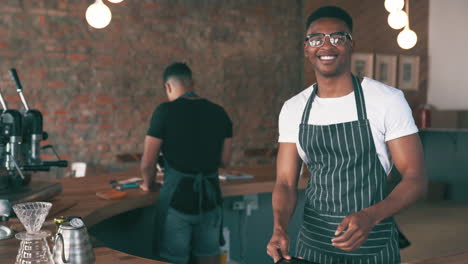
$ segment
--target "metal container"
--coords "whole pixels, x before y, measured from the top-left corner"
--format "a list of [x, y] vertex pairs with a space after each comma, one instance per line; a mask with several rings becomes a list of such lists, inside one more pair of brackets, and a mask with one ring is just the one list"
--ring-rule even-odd
[[0, 240], [12, 238], [10, 237], [13, 237], [13, 232], [9, 227], [2, 225], [0, 225]]
[[0, 199], [0, 221], [5, 222], [3, 221], [8, 221], [9, 215], [10, 217], [11, 210], [12, 208], [10, 203], [9, 200], [5, 199]]
[[56, 264], [90, 264], [95, 263], [95, 258], [91, 242], [86, 228], [82, 220], [78, 218], [74, 218], [69, 222], [61, 224], [55, 237], [55, 241], [53, 251], [53, 257]]

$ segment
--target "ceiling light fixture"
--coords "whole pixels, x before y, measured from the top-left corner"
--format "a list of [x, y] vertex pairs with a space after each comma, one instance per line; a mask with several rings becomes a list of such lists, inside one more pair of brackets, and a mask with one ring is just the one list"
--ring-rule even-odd
[[408, 22], [403, 31], [400, 32], [397, 38], [397, 42], [399, 46], [403, 49], [410, 49], [414, 47], [416, 45], [417, 41], [417, 37], [416, 33], [412, 30], [410, 29], [409, 22], [409, 0], [406, 0], [406, 12], [408, 15]]
[[87, 8], [85, 16], [88, 23], [91, 26], [98, 29], [101, 29], [105, 27], [110, 23], [112, 16], [110, 9], [104, 4], [102, 0], [97, 0]]
[[109, 2], [114, 3], [119, 3], [123, 1], [124, 0], [108, 0]]
[[404, 27], [408, 24], [408, 16], [406, 12], [402, 10], [398, 10], [389, 14], [387, 21], [390, 27], [394, 29], [400, 29]]
[[402, 10], [404, 6], [404, 0], [385, 0], [384, 5], [387, 11], [390, 13], [400, 10]]

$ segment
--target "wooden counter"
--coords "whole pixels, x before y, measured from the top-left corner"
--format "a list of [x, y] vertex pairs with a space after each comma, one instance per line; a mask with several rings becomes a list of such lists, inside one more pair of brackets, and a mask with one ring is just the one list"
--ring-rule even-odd
[[[95, 264], [169, 264], [169, 263], [152, 260], [147, 259], [134, 256], [121, 252], [107, 248], [102, 247], [100, 248], [95, 248], [94, 252], [96, 260]], [[0, 240], [0, 263], [15, 263], [15, 259], [17, 254], [19, 245], [19, 241], [14, 238], [7, 240]]]
[[[125, 212], [152, 205], [156, 199], [158, 192], [145, 193], [137, 189], [126, 190], [128, 196], [120, 200], [113, 200], [109, 201], [98, 198], [96, 192], [110, 189], [109, 180], [121, 180], [140, 176], [139, 171], [121, 173], [111, 173], [80, 178], [55, 180], [62, 184], [63, 192], [51, 202], [54, 204], [44, 228], [54, 229], [54, 225], [51, 220], [54, 216], [65, 215], [70, 216], [74, 215], [82, 217], [89, 228], [104, 220]], [[249, 194], [272, 192], [275, 181], [275, 167], [244, 167], [237, 170], [255, 176], [254, 180], [222, 181], [221, 185], [223, 196], [235, 196]], [[95, 248], [96, 263], [137, 263], [160, 264], [164, 263], [130, 255], [108, 248]], [[13, 263], [19, 246], [19, 241], [15, 239], [0, 240], [0, 249], [1, 263]], [[436, 257], [425, 260], [411, 262], [407, 264], [431, 264], [435, 263], [458, 264], [468, 264], [468, 252], [445, 257]], [[307, 178], [301, 178], [299, 185], [301, 189], [306, 187]], [[21, 227], [19, 223], [15, 223], [15, 219], [11, 219], [10, 223], [16, 228]], [[413, 215], [409, 212], [405, 218], [412, 219]], [[405, 214], [396, 218], [403, 220]]]
[[[152, 205], [157, 197], [158, 191], [146, 193], [138, 189], [127, 189], [128, 196], [120, 200], [104, 200], [95, 196], [96, 192], [110, 189], [110, 180], [121, 180], [140, 176], [139, 171], [132, 171], [123, 173], [111, 173], [81, 178], [71, 178], [56, 180], [63, 185], [63, 192], [58, 198], [63, 200], [74, 201], [80, 201], [77, 205], [62, 213], [64, 215], [74, 215], [81, 216], [84, 220], [87, 226], [92, 226], [106, 219], [121, 213], [135, 209]], [[246, 167], [238, 168], [237, 170], [254, 176], [254, 179], [250, 180], [221, 181], [221, 187], [223, 196], [232, 196], [272, 192], [275, 184], [275, 170], [273, 166], [268, 167]], [[307, 178], [301, 178], [299, 185], [301, 189], [305, 188], [307, 182]]]
[[[104, 220], [122, 213], [136, 209], [152, 205], [156, 199], [158, 191], [146, 193], [138, 189], [131, 189], [125, 190], [128, 194], [125, 198], [118, 200], [104, 200], [97, 197], [96, 192], [107, 190], [112, 186], [108, 183], [112, 180], [121, 180], [140, 176], [138, 170], [122, 173], [111, 173], [92, 176], [88, 176], [83, 178], [70, 178], [54, 180], [62, 184], [63, 192], [52, 201], [53, 205], [50, 213], [43, 227], [52, 230], [54, 229], [53, 218], [60, 215], [73, 216], [78, 216], [82, 217], [88, 228]], [[268, 192], [272, 192], [275, 181], [275, 171], [274, 167], [244, 167], [237, 170], [256, 176], [253, 180], [222, 181], [221, 185], [222, 191], [224, 196], [230, 196]], [[97, 248], [95, 251], [97, 263], [164, 263], [140, 258], [133, 256], [107, 248]], [[15, 239], [10, 239], [6, 240], [0, 240], [0, 255], [2, 259], [13, 263], [19, 246], [19, 241]], [[11, 219], [9, 223], [16, 231], [23, 228], [17, 219]], [[299, 187], [304, 188], [306, 184], [306, 179], [302, 179]]]

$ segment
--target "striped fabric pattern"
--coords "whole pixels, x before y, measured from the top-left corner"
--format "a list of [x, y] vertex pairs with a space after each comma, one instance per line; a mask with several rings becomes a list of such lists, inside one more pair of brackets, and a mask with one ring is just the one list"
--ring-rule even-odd
[[304, 259], [322, 264], [397, 264], [401, 263], [399, 255], [399, 250], [397, 240], [399, 234], [395, 231], [391, 233], [392, 237], [386, 247], [376, 254], [372, 255], [365, 256], [339, 255], [325, 251], [321, 248], [312, 247], [305, 243], [303, 239], [300, 239], [301, 233], [299, 234], [299, 238], [296, 245], [296, 255], [304, 258]]
[[307, 166], [312, 174], [306, 189], [306, 199], [303, 223], [298, 238], [298, 255], [319, 263], [361, 263], [389, 263], [396, 263], [399, 259], [399, 251], [397, 243], [396, 230], [393, 218], [386, 219], [374, 227], [365, 243], [357, 251], [347, 252], [331, 246], [331, 240], [337, 227], [346, 216], [378, 203], [385, 198], [386, 174], [377, 156], [366, 111], [362, 88], [357, 78], [353, 76], [354, 91], [358, 116], [358, 120], [350, 122], [322, 126], [308, 124], [310, 111], [318, 88], [316, 83], [303, 113], [299, 136], [299, 141], [308, 158]]
[[301, 230], [301, 239], [303, 243], [315, 247], [320, 247], [325, 251], [338, 253], [344, 255], [354, 256], [375, 255], [377, 251], [384, 249], [389, 242], [389, 240], [395, 228], [394, 227], [392, 219], [387, 219], [374, 227], [367, 240], [360, 248], [352, 252], [345, 252], [338, 249], [331, 245], [331, 240], [334, 236], [334, 233], [340, 223], [348, 215], [329, 215], [317, 212], [310, 208], [312, 206], [305, 206], [303, 224]]

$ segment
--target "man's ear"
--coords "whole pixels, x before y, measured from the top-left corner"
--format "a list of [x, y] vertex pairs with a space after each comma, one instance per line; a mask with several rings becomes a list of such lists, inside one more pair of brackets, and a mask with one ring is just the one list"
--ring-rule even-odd
[[165, 84], [166, 92], [168, 95], [172, 92], [172, 88], [169, 82], [166, 82]]

